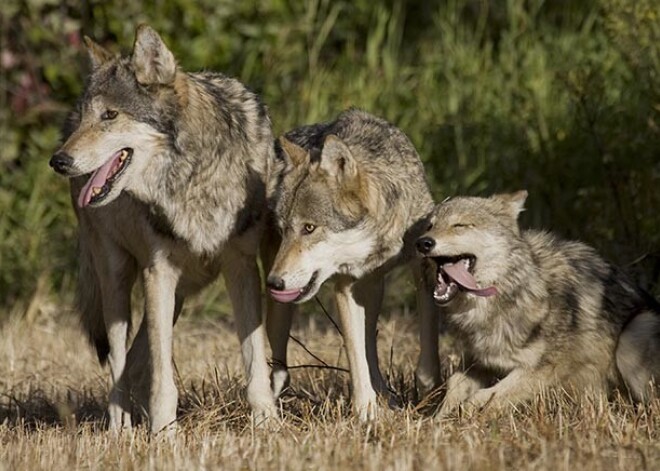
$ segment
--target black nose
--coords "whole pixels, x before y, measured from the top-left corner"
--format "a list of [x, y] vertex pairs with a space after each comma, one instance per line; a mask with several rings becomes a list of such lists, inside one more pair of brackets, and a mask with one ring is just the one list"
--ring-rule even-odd
[[418, 239], [416, 243], [416, 245], [417, 249], [420, 253], [425, 254], [429, 253], [434, 247], [435, 245], [435, 241], [433, 238], [429, 237], [423, 237], [419, 239]]
[[279, 277], [273, 275], [269, 275], [266, 282], [267, 287], [275, 290], [280, 291], [284, 290], [285, 286], [285, 283], [283, 279]]
[[65, 152], [56, 152], [51, 158], [49, 164], [57, 173], [64, 174], [68, 173], [69, 170], [73, 163], [73, 158]]

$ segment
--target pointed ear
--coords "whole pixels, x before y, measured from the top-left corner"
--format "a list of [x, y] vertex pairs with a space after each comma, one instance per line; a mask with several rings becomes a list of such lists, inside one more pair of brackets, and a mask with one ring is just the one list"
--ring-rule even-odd
[[496, 195], [496, 198], [502, 201], [504, 207], [506, 211], [510, 214], [512, 218], [516, 220], [521, 212], [525, 210], [524, 205], [526, 200], [528, 196], [528, 192], [526, 190], [523, 190], [511, 193]]
[[99, 67], [113, 58], [113, 54], [109, 51], [97, 43], [87, 36], [84, 36], [84, 42], [86, 46], [88, 54], [93, 70]]
[[310, 156], [308, 151], [289, 140], [284, 136], [279, 137], [279, 142], [287, 161], [291, 163], [295, 168], [303, 164], [309, 163], [310, 159]]
[[335, 135], [328, 135], [325, 139], [321, 155], [320, 168], [329, 175], [338, 179], [352, 179], [358, 177], [358, 168], [354, 158], [349, 148], [340, 138]]
[[132, 61], [138, 82], [145, 85], [154, 84], [169, 84], [173, 82], [176, 74], [176, 62], [172, 53], [165, 45], [157, 32], [147, 25], [143, 24], [137, 28], [135, 41], [132, 56]]

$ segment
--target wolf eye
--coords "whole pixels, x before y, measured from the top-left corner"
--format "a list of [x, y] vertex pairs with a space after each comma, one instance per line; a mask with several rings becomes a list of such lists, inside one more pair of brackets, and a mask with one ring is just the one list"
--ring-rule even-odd
[[101, 115], [101, 119], [104, 120], [112, 120], [116, 118], [118, 114], [119, 113], [115, 110], [107, 110]]
[[316, 225], [312, 224], [306, 224], [303, 226], [303, 230], [304, 234], [309, 234], [313, 233], [316, 228]]
[[457, 223], [452, 225], [453, 228], [471, 228], [475, 226], [473, 224]]

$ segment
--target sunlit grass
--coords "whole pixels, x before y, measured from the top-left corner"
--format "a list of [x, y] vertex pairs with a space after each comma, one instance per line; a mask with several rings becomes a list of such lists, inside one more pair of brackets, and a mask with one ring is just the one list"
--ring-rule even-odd
[[[292, 389], [282, 398], [282, 420], [257, 429], [250, 419], [243, 391], [244, 383], [237, 339], [230, 323], [183, 319], [175, 330], [175, 356], [179, 394], [179, 432], [172, 443], [148, 436], [142, 426], [116, 437], [104, 429], [108, 371], [103, 371], [69, 317], [52, 311], [55, 307], [42, 306], [42, 313], [31, 322], [8, 322], [0, 331], [3, 341], [0, 348], [0, 467], [8, 469], [208, 469], [399, 469], [475, 469], [498, 470], [518, 469], [591, 470], [655, 469], [660, 462], [660, 402], [656, 400], [646, 407], [634, 407], [622, 399], [552, 391], [517, 409], [502, 413], [484, 412], [438, 420], [415, 409], [413, 372], [417, 350], [415, 317], [392, 317], [380, 323], [381, 366], [405, 401], [403, 409], [384, 409], [377, 422], [362, 425], [351, 415], [348, 374], [321, 368], [293, 369]], [[313, 329], [301, 318], [293, 334], [328, 364], [345, 366], [341, 339], [329, 323], [319, 316]], [[319, 364], [293, 342], [291, 348], [293, 366]]]

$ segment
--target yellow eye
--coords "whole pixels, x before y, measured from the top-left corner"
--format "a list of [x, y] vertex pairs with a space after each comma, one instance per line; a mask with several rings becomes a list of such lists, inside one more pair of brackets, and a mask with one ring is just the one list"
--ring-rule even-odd
[[112, 120], [116, 118], [118, 114], [118, 112], [114, 110], [107, 110], [101, 115], [101, 119], [104, 120]]
[[317, 227], [313, 224], [305, 224], [303, 228], [305, 234], [311, 234], [316, 228]]

